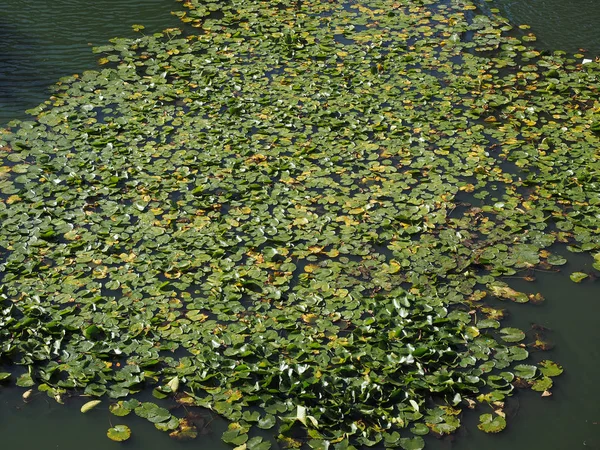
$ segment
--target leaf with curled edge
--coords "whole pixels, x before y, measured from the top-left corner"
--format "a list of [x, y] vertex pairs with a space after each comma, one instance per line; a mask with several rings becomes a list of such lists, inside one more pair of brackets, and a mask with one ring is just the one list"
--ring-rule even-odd
[[482, 431], [489, 433], [497, 433], [503, 430], [506, 426], [506, 422], [505, 418], [499, 415], [487, 414], [482, 414], [480, 417], [480, 422], [477, 427]]

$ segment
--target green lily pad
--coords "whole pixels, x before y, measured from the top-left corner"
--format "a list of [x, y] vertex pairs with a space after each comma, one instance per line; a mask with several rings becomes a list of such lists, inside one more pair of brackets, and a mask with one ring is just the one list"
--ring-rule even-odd
[[258, 420], [257, 425], [259, 428], [264, 429], [269, 429], [275, 426], [276, 422], [276, 417], [270, 414], [268, 414]]
[[271, 442], [267, 441], [264, 441], [262, 437], [258, 436], [254, 436], [256, 437], [251, 438], [247, 441], [245, 445], [248, 450], [269, 450], [271, 447]]
[[160, 407], [153, 403], [149, 402], [144, 402], [134, 409], [135, 413], [140, 417], [144, 418], [153, 423], [163, 422], [168, 420], [171, 418], [171, 414], [167, 409]]
[[[171, 417], [168, 421], [160, 422], [154, 424], [155, 428], [161, 431], [170, 432], [181, 428], [180, 426], [183, 419], [176, 418], [178, 417], [171, 416]], [[187, 434], [187, 432], [182, 434], [182, 439], [184, 440], [188, 439], [185, 437]], [[190, 424], [185, 424], [187, 429], [192, 427], [187, 426]], [[188, 432], [193, 433], [191, 428]], [[175, 437], [174, 435], [170, 437]]]
[[581, 272], [574, 272], [570, 274], [570, 278], [573, 282], [578, 283], [585, 279], [589, 277], [589, 275]]
[[400, 438], [400, 447], [404, 450], [421, 450], [425, 448], [425, 444], [424, 439], [419, 436], [411, 438]]
[[113, 427], [109, 428], [107, 434], [108, 438], [114, 441], [119, 442], [125, 441], [131, 437], [131, 431], [129, 427], [125, 425], [116, 425]]
[[510, 359], [514, 361], [520, 361], [525, 360], [529, 356], [529, 352], [525, 349], [521, 347], [518, 347], [514, 346], [516, 347], [510, 347], [509, 351], [510, 355]]
[[548, 377], [552, 377], [557, 376], [563, 373], [563, 368], [555, 362], [548, 360], [544, 360], [539, 363], [540, 368], [540, 372], [544, 375]]
[[244, 444], [248, 440], [248, 436], [246, 433], [242, 432], [238, 429], [229, 429], [223, 433], [222, 438], [223, 442], [231, 444], [238, 446]]
[[552, 379], [549, 377], [545, 376], [535, 381], [531, 387], [532, 390], [541, 392], [546, 391], [552, 387], [553, 383]]
[[35, 385], [35, 383], [30, 374], [23, 374], [18, 377], [16, 381], [16, 385], [20, 387], [30, 387]]
[[414, 435], [423, 436], [421, 435], [426, 435], [428, 434], [430, 430], [425, 424], [419, 423], [415, 423], [415, 424], [410, 430]]
[[516, 328], [510, 327], [505, 327], [500, 330], [501, 337], [504, 341], [509, 342], [519, 342], [526, 338], [525, 333], [521, 330]]
[[560, 266], [565, 264], [567, 263], [567, 259], [559, 255], [554, 254], [550, 254], [547, 258], [547, 262], [552, 265], [556, 266]]
[[120, 402], [114, 403], [109, 405], [109, 410], [113, 415], [118, 416], [126, 416], [132, 412], [133, 408], [130, 408], [126, 407], [123, 401], [118, 401]]
[[536, 374], [538, 369], [537, 367], [533, 365], [520, 364], [514, 367], [515, 375], [521, 378], [528, 380], [533, 378]]
[[506, 426], [505, 418], [499, 415], [485, 414], [480, 415], [480, 423], [478, 424], [478, 428], [483, 431], [487, 433], [497, 433], [503, 430]]

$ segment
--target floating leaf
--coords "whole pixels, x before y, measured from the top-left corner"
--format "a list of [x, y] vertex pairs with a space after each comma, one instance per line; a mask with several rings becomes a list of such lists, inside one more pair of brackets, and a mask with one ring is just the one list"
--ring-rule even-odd
[[505, 418], [499, 415], [485, 414], [480, 415], [480, 423], [478, 424], [478, 428], [483, 431], [487, 433], [497, 433], [503, 430], [506, 426]]
[[107, 434], [108, 438], [114, 441], [120, 442], [125, 441], [131, 437], [131, 431], [129, 427], [125, 425], [116, 425], [113, 427], [109, 428]]
[[132, 409], [133, 408], [130, 408], [126, 407], [123, 401], [119, 401], [119, 402], [109, 405], [109, 410], [113, 415], [118, 416], [126, 416], [131, 413]]
[[179, 387], [179, 377], [175, 376], [177, 377], [172, 378], [167, 384], [167, 385], [171, 390], [174, 394], [175, 393], [178, 391]]
[[518, 342], [525, 339], [525, 333], [517, 328], [509, 327], [505, 327], [500, 330], [501, 337], [504, 341], [509, 342]]
[[532, 390], [542, 392], [549, 390], [552, 387], [553, 383], [552, 379], [548, 377], [544, 376], [544, 377], [539, 379], [535, 381], [531, 387]]
[[425, 441], [419, 436], [411, 438], [401, 438], [399, 442], [402, 449], [405, 450], [421, 450], [425, 448]]
[[570, 274], [570, 278], [573, 282], [578, 283], [585, 279], [589, 277], [589, 275], [581, 272], [574, 272]]
[[533, 365], [529, 365], [521, 364], [514, 367], [515, 373], [515, 375], [519, 377], [527, 380], [531, 379], [536, 375], [537, 371], [537, 367]]
[[549, 360], [544, 360], [539, 363], [540, 368], [540, 372], [544, 375], [548, 377], [553, 377], [562, 374], [563, 370], [561, 366], [554, 362]]
[[429, 429], [425, 424], [419, 423], [415, 423], [415, 424], [410, 430], [413, 434], [418, 435], [424, 435], [428, 434], [430, 430]]
[[35, 383], [32, 378], [30, 374], [26, 373], [19, 376], [16, 381], [16, 385], [20, 387], [30, 387], [34, 385]]
[[262, 437], [258, 436], [251, 438], [245, 443], [247, 450], [269, 450], [271, 447], [271, 442], [267, 441], [264, 441]]
[[[176, 430], [180, 427], [182, 419], [176, 418], [178, 417], [171, 416], [171, 418], [167, 421], [155, 423], [154, 426], [159, 430], [169, 432], [175, 430]], [[183, 436], [187, 435], [184, 432]], [[185, 436], [183, 439], [186, 440]], [[194, 430], [189, 430], [190, 432]]]
[[93, 400], [91, 401], [90, 401], [81, 406], [81, 411], [82, 413], [86, 413], [91, 410], [95, 408], [97, 406], [103, 401], [99, 400]]
[[276, 425], [276, 417], [270, 414], [268, 414], [258, 420], [257, 426], [262, 429], [269, 429]]
[[554, 254], [550, 254], [547, 258], [548, 263], [552, 265], [557, 266], [563, 265], [567, 263], [567, 259], [559, 255]]
[[163, 422], [168, 420], [171, 418], [171, 414], [167, 409], [160, 407], [153, 403], [149, 402], [144, 402], [135, 408], [135, 412], [138, 416], [146, 419], [153, 423]]
[[225, 431], [222, 436], [222, 440], [226, 443], [232, 444], [238, 446], [244, 444], [248, 439], [248, 435], [242, 432], [238, 429], [230, 429]]

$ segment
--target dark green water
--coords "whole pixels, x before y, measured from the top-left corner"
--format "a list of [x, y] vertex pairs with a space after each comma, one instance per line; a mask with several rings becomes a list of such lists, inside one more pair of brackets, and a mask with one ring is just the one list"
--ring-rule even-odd
[[589, 59], [600, 55], [600, 1], [596, 0], [476, 0], [477, 4], [484, 10], [488, 12], [496, 8], [499, 15], [508, 19], [514, 25], [530, 25], [530, 31], [538, 37], [537, 46], [545, 49], [562, 50], [572, 53], [577, 53], [583, 50]]
[[[571, 282], [567, 275], [574, 270], [591, 271], [591, 258], [569, 254], [570, 263], [559, 273], [535, 273], [536, 281], [530, 284], [514, 278], [512, 287], [528, 292], [540, 292], [548, 299], [542, 306], [501, 304], [512, 312], [507, 324], [527, 330], [535, 323], [551, 330], [548, 337], [556, 346], [551, 352], [533, 354], [536, 359], [552, 359], [565, 366], [565, 372], [557, 381], [551, 398], [542, 398], [534, 392], [519, 393], [509, 404], [508, 430], [496, 436], [483, 434], [476, 429], [477, 414], [463, 418], [471, 424], [452, 440], [429, 440], [428, 450], [535, 450], [600, 449], [600, 334], [598, 323], [600, 312], [600, 292], [598, 281]], [[96, 56], [92, 54], [88, 42], [98, 46], [113, 36], [132, 36], [131, 25], [138, 23], [146, 25], [146, 33], [180, 24], [168, 11], [180, 7], [173, 0], [98, 0], [91, 2], [76, 0], [35, 1], [31, 0], [3, 0], [0, 4], [0, 123], [25, 116], [24, 110], [35, 106], [48, 97], [47, 87], [60, 77], [96, 67]], [[85, 399], [75, 398], [67, 402], [73, 407], [64, 407], [40, 394], [27, 404], [20, 399], [23, 390], [1, 388], [0, 393], [0, 432], [3, 448], [79, 450], [83, 446], [90, 450], [125, 448], [133, 450], [223, 449], [230, 448], [219, 441], [224, 424], [217, 419], [205, 428], [206, 433], [193, 443], [172, 442], [167, 435], [156, 431], [147, 421], [135, 417], [117, 418], [108, 413], [107, 403], [84, 416], [78, 409]], [[597, 0], [497, 0], [493, 3], [480, 1], [483, 9], [499, 8], [501, 14], [515, 24], [530, 24], [540, 47], [574, 52], [587, 47], [591, 56], [600, 54], [600, 4]], [[105, 436], [106, 430], [116, 423], [127, 423], [133, 430], [133, 438], [125, 444], [112, 443]]]
[[134, 24], [145, 24], [147, 33], [160, 31], [168, 27], [180, 26], [182, 22], [169, 11], [181, 9], [181, 5], [172, 0], [99, 0], [93, 1], [67, 0], [42, 1], [38, 0], [1, 0], [0, 5], [0, 125], [14, 118], [26, 118], [25, 110], [36, 106], [48, 98], [49, 94], [48, 86], [52, 85], [61, 77], [96, 68], [98, 56], [92, 53], [91, 47], [104, 44], [110, 38], [116, 36], [134, 37], [135, 33], [130, 27]]
[[433, 449], [474, 450], [484, 449], [491, 450], [537, 450], [600, 449], [600, 387], [598, 374], [600, 369], [600, 330], [598, 326], [600, 280], [576, 284], [570, 281], [569, 274], [575, 271], [592, 272], [592, 258], [563, 250], [562, 254], [570, 260], [559, 273], [532, 272], [536, 282], [528, 282], [517, 279], [507, 279], [515, 289], [530, 293], [540, 292], [547, 300], [541, 305], [518, 305], [497, 301], [493, 305], [509, 309], [510, 316], [506, 322], [508, 326], [514, 326], [528, 332], [528, 338], [533, 339], [535, 334], [532, 325], [540, 325], [548, 329], [546, 337], [555, 346], [551, 351], [531, 353], [534, 360], [551, 359], [565, 366], [565, 373], [557, 378], [552, 397], [544, 398], [532, 391], [520, 391], [509, 404], [507, 418], [508, 425], [505, 431], [497, 435], [486, 435], [476, 430], [477, 416], [467, 417], [464, 421], [472, 423], [464, 429], [472, 430], [465, 436], [459, 436], [454, 443], [441, 443], [427, 447]]

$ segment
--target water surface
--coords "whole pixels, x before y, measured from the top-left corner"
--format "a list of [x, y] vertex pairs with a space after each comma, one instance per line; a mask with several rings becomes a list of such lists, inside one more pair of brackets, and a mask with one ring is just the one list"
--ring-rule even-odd
[[475, 0], [477, 4], [484, 10], [488, 12], [496, 8], [500, 15], [508, 19], [514, 25], [530, 25], [530, 31], [534, 33], [538, 39], [536, 46], [547, 50], [562, 50], [571, 53], [576, 53], [585, 50], [591, 57], [600, 56], [600, 1], [596, 0]]
[[[497, 435], [486, 435], [476, 429], [477, 413], [462, 419], [469, 423], [454, 439], [430, 440], [427, 448], [433, 450], [498, 450], [565, 449], [600, 450], [600, 388], [598, 382], [600, 363], [598, 318], [600, 314], [599, 290], [597, 280], [574, 285], [567, 276], [574, 270], [592, 271], [590, 257], [569, 254], [570, 262], [561, 273], [534, 272], [537, 282], [531, 283], [512, 278], [513, 287], [528, 292], [540, 292], [548, 299], [543, 306], [503, 304], [512, 314], [506, 325], [529, 330], [534, 323], [550, 329], [549, 339], [556, 345], [551, 352], [533, 354], [535, 360], [549, 358], [565, 366], [565, 373], [557, 378], [552, 397], [542, 399], [538, 393], [520, 392], [510, 403], [507, 431]], [[56, 0], [52, 2], [29, 0], [3, 0], [0, 4], [0, 124], [12, 119], [26, 117], [24, 110], [35, 106], [48, 97], [48, 87], [63, 76], [97, 67], [96, 56], [91, 53], [90, 44], [100, 45], [113, 36], [133, 36], [131, 24], [146, 25], [146, 33], [181, 24], [168, 12], [181, 6], [171, 0], [97, 0], [93, 2], [77, 0]], [[0, 433], [5, 447], [22, 449], [57, 448], [65, 450], [126, 448], [131, 450], [228, 449], [219, 439], [224, 424], [216, 420], [209, 428], [213, 431], [190, 443], [174, 442], [146, 421], [133, 416], [122, 419], [110, 415], [106, 409], [107, 403], [88, 414], [81, 414], [77, 409], [86, 399], [72, 399], [70, 407], [60, 406], [42, 394], [26, 405], [20, 398], [23, 390], [0, 388]], [[492, 3], [481, 0], [482, 7], [488, 11], [495, 7], [514, 24], [530, 24], [539, 39], [537, 46], [574, 52], [586, 47], [592, 54], [600, 54], [600, 2], [596, 0], [496, 0]], [[107, 428], [118, 423], [127, 423], [133, 430], [133, 439], [122, 445], [110, 442], [105, 436]]]
[[130, 27], [134, 24], [146, 25], [144, 32], [157, 32], [169, 27], [177, 27], [183, 24], [176, 16], [171, 15], [169, 11], [182, 9], [181, 5], [173, 0], [58, 0], [50, 1], [28, 0], [1, 0], [0, 5], [0, 125], [14, 118], [26, 118], [25, 110], [36, 106], [49, 97], [48, 87], [56, 82], [61, 77], [97, 68], [97, 56], [92, 53], [91, 47], [104, 44], [113, 36], [132, 37], [136, 35]]

